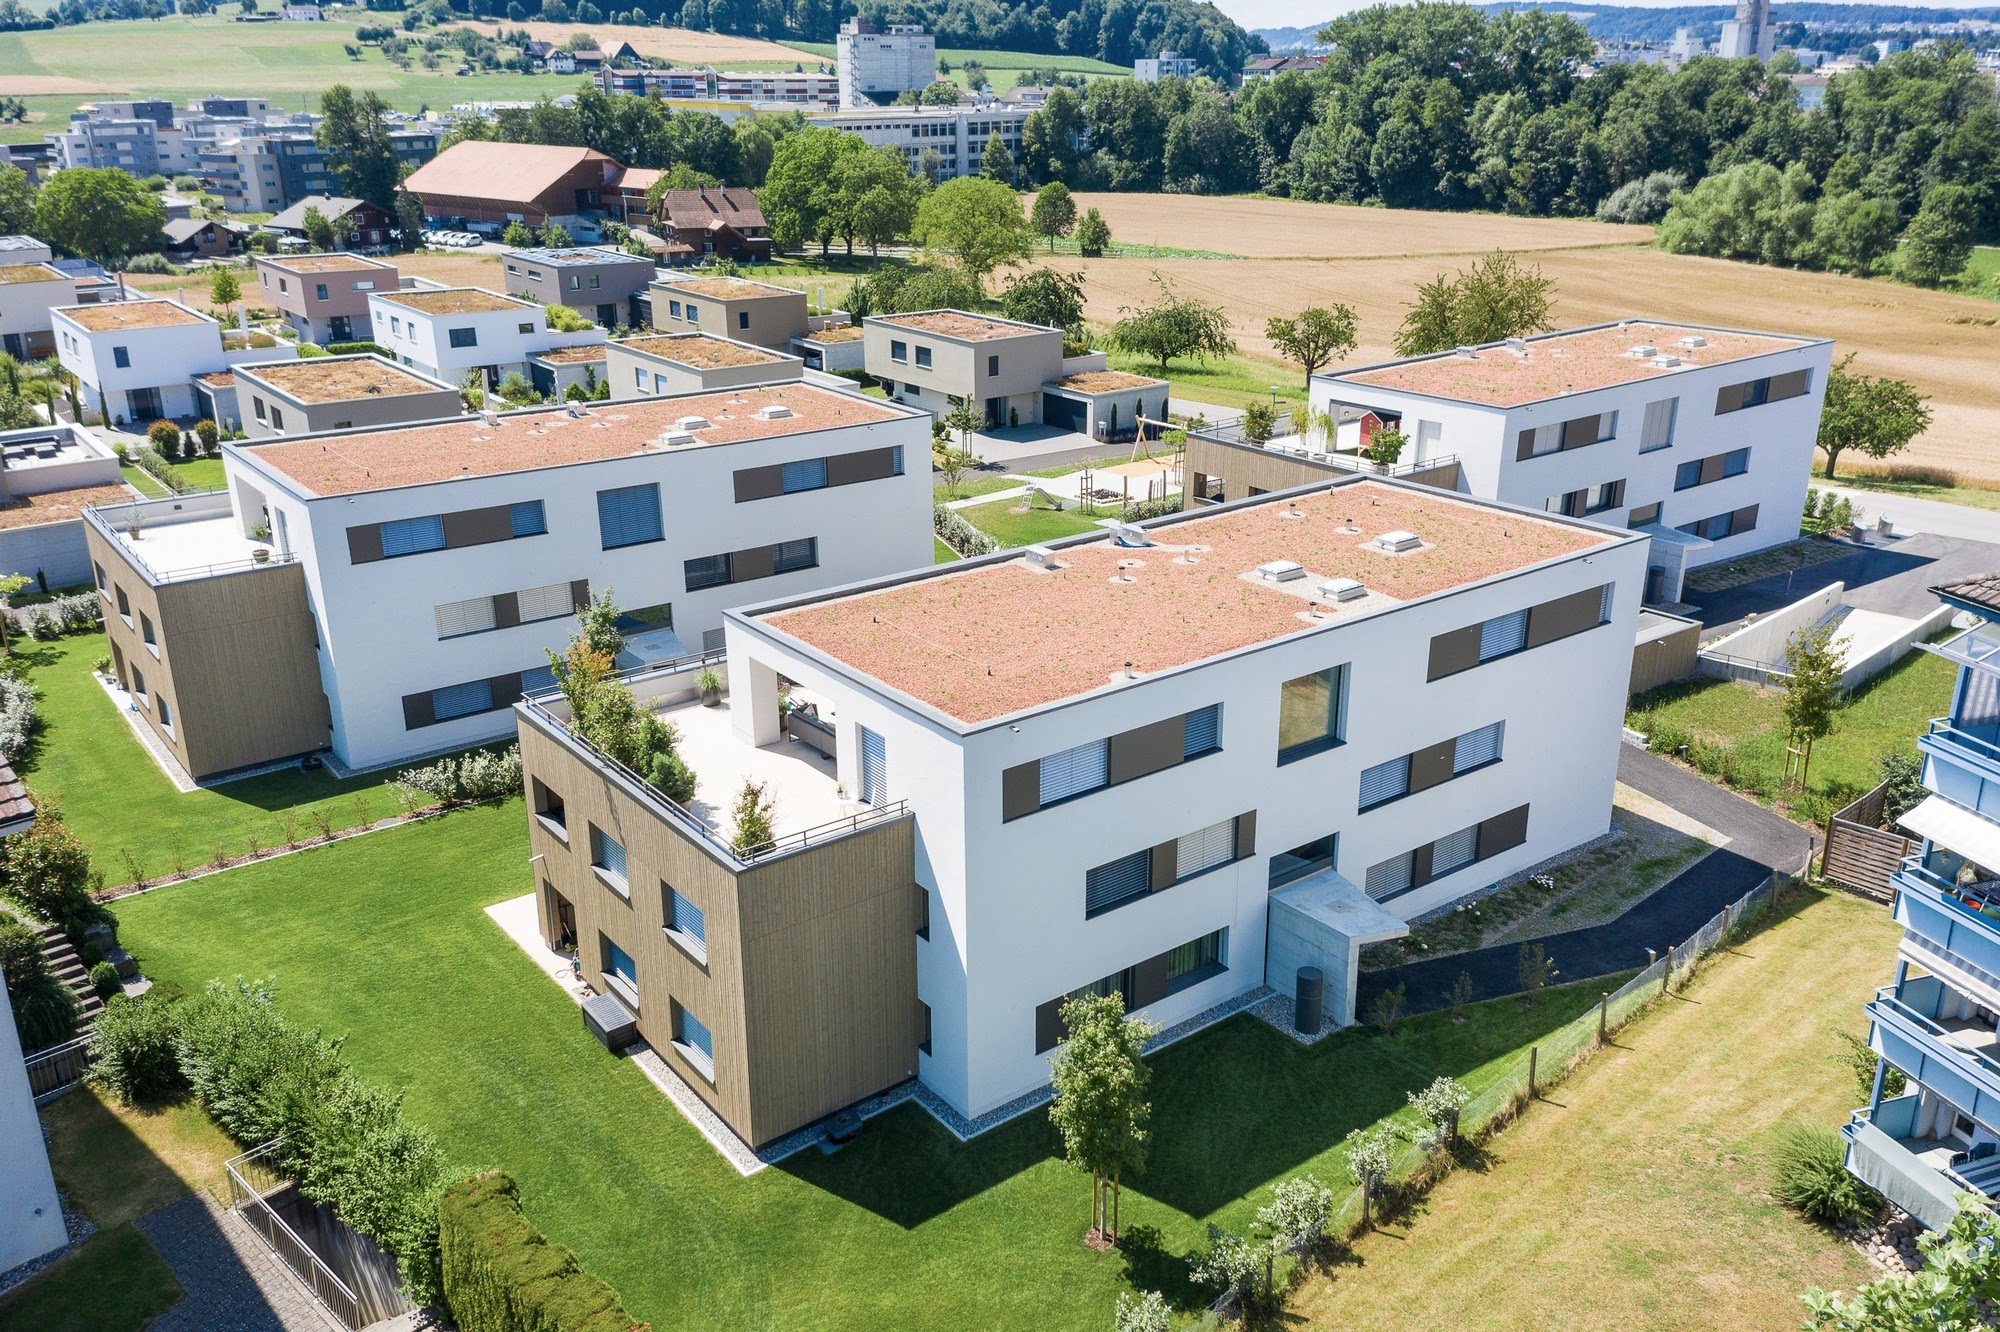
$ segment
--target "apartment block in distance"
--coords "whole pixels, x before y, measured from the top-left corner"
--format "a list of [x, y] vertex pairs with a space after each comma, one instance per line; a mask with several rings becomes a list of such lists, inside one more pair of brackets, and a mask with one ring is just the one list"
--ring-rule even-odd
[[401, 290], [400, 273], [396, 266], [352, 253], [323, 253], [292, 255], [260, 255], [256, 262], [260, 301], [276, 309], [302, 340], [320, 345], [373, 339], [369, 297], [376, 292], [391, 293]]
[[719, 644], [724, 607], [878, 576], [930, 558], [928, 421], [906, 408], [802, 384], [778, 384], [640, 402], [551, 408], [224, 445], [225, 493], [97, 508], [86, 514], [117, 675], [139, 712], [194, 778], [324, 749], [349, 768], [375, 767], [495, 738], [512, 729], [511, 703], [551, 682], [546, 653], [566, 646], [586, 598], [609, 590], [622, 610], [631, 666]]
[[237, 414], [251, 439], [381, 427], [460, 416], [464, 411], [459, 388], [371, 354], [354, 354], [242, 367], [233, 372]]
[[1483, 497], [1644, 532], [1654, 539], [1647, 601], [1678, 602], [1685, 571], [1796, 538], [1833, 346], [1825, 339], [1629, 320], [1312, 376], [1310, 402], [1338, 423], [1333, 435], [1285, 430], [1261, 446], [1243, 436], [1239, 423], [1193, 432], [1187, 460], [1189, 504], [1272, 491], [1344, 471], [1375, 470], [1361, 452], [1376, 428], [1397, 428], [1409, 441], [1393, 470]]
[[850, 17], [844, 20], [836, 36], [836, 60], [840, 106], [853, 108], [892, 104], [902, 92], [922, 89], [936, 78], [936, 40], [919, 24], [889, 24], [885, 28], [868, 19]]
[[[1903, 927], [1893, 978], [1866, 1007], [1870, 1046], [1881, 1058], [1869, 1103], [1844, 1128], [1849, 1170], [1929, 1228], [1948, 1227], [1961, 1192], [2000, 1199], [2000, 956], [2000, 574], [1933, 588], [1945, 603], [1973, 616], [1973, 624], [1954, 638], [1927, 648], [1958, 666], [1949, 715], [1933, 720], [1918, 741], [1928, 796], [1896, 821], [1922, 843], [1893, 876], [1895, 921]], [[1891, 1067], [1905, 1078], [1902, 1094], [1889, 1097], [1885, 1083]]]
[[808, 114], [807, 123], [839, 129], [859, 136], [867, 145], [892, 147], [902, 153], [911, 172], [921, 169], [927, 149], [936, 153], [938, 180], [977, 175], [982, 171], [986, 145], [996, 133], [1015, 160], [1019, 160], [1022, 129], [1035, 108], [1024, 105], [991, 104], [982, 106], [883, 106]]
[[[642, 1037], [749, 1144], [757, 1147], [915, 1073], [960, 1131], [1046, 1086], [1065, 996], [1113, 991], [1163, 1025], [1237, 1010], [1271, 989], [1292, 994], [1303, 966], [1322, 969], [1332, 1020], [1351, 1023], [1360, 947], [1407, 932], [1407, 922], [1565, 852], [1609, 827], [1645, 538], [1385, 480], [1351, 480], [726, 612], [728, 699], [717, 708], [693, 702], [689, 669], [633, 675], [634, 693], [676, 723], [701, 786], [687, 809], [615, 768], [568, 728], [555, 694], [519, 706], [542, 928], [551, 945], [575, 944], [588, 982], [630, 1009]], [[777, 824], [772, 842], [738, 852], [727, 808], [744, 779], [770, 783]]]

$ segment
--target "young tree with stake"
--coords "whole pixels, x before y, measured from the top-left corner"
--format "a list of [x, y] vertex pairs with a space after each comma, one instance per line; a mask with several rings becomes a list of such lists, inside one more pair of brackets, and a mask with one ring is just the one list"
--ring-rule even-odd
[[1785, 725], [1788, 744], [1785, 775], [1787, 783], [1801, 789], [1805, 788], [1813, 744], [1833, 731], [1835, 712], [1842, 694], [1843, 655], [1833, 647], [1834, 625], [1823, 624], [1799, 630], [1787, 641], [1784, 651], [1785, 678], [1780, 681], [1782, 689], [1781, 715]]
[[[1149, 1022], [1125, 1016], [1122, 994], [1071, 997], [1063, 1004], [1061, 1015], [1069, 1035], [1052, 1062], [1051, 1077], [1054, 1093], [1048, 1117], [1062, 1138], [1068, 1161], [1092, 1177], [1091, 1234], [1117, 1243], [1117, 1204], [1123, 1170], [1142, 1167], [1150, 1137], [1149, 1071], [1142, 1057], [1143, 1046], [1155, 1031]], [[1103, 1205], [1103, 1184], [1109, 1181], [1112, 1197], [1108, 1216]]]

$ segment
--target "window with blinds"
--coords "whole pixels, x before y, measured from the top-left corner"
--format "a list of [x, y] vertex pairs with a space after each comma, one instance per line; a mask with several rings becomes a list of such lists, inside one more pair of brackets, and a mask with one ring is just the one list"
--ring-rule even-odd
[[519, 620], [524, 623], [562, 617], [574, 613], [573, 594], [569, 583], [561, 582], [521, 590], [517, 594]]
[[1678, 403], [1677, 397], [1650, 402], [1645, 408], [1640, 445], [1640, 452], [1671, 446]]
[[773, 550], [773, 571], [779, 573], [809, 569], [817, 566], [817, 537], [775, 543]]
[[1606, 623], [1610, 621], [1614, 605], [1615, 584], [1606, 584], [1601, 588], [1600, 595], [1599, 622]]
[[614, 876], [622, 882], [627, 876], [627, 859], [624, 847], [593, 824], [590, 829], [591, 866]]
[[602, 548], [608, 550], [664, 539], [658, 486], [656, 482], [639, 485], [600, 491], [597, 496]]
[[1151, 850], [1141, 850], [1087, 871], [1086, 876], [1086, 918], [1092, 917], [1146, 895], [1150, 892]]
[[780, 466], [781, 486], [785, 494], [824, 488], [828, 485], [827, 464], [824, 457], [784, 463]]
[[1504, 722], [1497, 722], [1457, 738], [1452, 773], [1458, 775], [1500, 759]]
[[860, 768], [860, 795], [863, 803], [878, 807], [887, 803], [886, 790], [886, 751], [882, 736], [864, 727], [859, 727]]
[[673, 1040], [684, 1055], [699, 1068], [712, 1073], [713, 1065], [713, 1043], [710, 1029], [674, 1000], [672, 1026]]
[[1185, 721], [1184, 758], [1190, 758], [1218, 749], [1221, 705], [1213, 704], [1186, 714]]
[[557, 683], [553, 667], [544, 664], [523, 670], [520, 674], [520, 688], [524, 695], [540, 693], [553, 689]]
[[1364, 811], [1408, 793], [1410, 762], [1408, 755], [1403, 755], [1364, 770], [1361, 776], [1358, 807]]
[[1478, 660], [1482, 663], [1521, 649], [1525, 646], [1528, 623], [1528, 611], [1524, 609], [1482, 622], [1480, 636]]
[[443, 639], [487, 631], [496, 627], [494, 600], [491, 595], [436, 605], [434, 609], [437, 637]]
[[731, 583], [731, 562], [728, 553], [690, 559], [684, 562], [684, 579], [686, 588], [690, 591]]
[[1413, 884], [1414, 852], [1406, 852], [1370, 867], [1365, 876], [1365, 892], [1373, 900], [1382, 901], [1408, 890]]
[[517, 538], [547, 533], [544, 506], [542, 500], [534, 500], [509, 505], [511, 534]]
[[1185, 880], [1232, 861], [1236, 853], [1236, 820], [1232, 818], [1178, 838], [1177, 846], [1176, 869], [1177, 880]]
[[1169, 993], [1206, 978], [1221, 967], [1223, 942], [1226, 931], [1219, 930], [1168, 951], [1166, 967], [1166, 986]]
[[433, 714], [437, 722], [492, 710], [493, 706], [492, 689], [489, 680], [479, 680], [432, 690]]
[[1474, 825], [1438, 839], [1432, 845], [1432, 879], [1440, 878], [1471, 863], [1476, 859], [1478, 832], [1478, 826]]
[[694, 941], [705, 943], [705, 917], [703, 912], [675, 889], [668, 887], [668, 907], [667, 926], [670, 930], [687, 936]]
[[1108, 740], [1098, 740], [1043, 758], [1039, 766], [1039, 802], [1042, 807], [1104, 787], [1108, 781]]
[[385, 521], [379, 525], [384, 559], [438, 550], [445, 548], [443, 516], [433, 515], [423, 517]]

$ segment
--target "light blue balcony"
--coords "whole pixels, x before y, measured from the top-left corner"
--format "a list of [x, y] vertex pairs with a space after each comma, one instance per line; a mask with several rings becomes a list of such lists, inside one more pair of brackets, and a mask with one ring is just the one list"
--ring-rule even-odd
[[2000, 1041], [2000, 1033], [1974, 1017], [1951, 1015], [1950, 1008], [1964, 1006], [1938, 977], [1926, 976], [1907, 979], [1900, 988], [1884, 987], [1864, 1009], [1872, 1024], [1870, 1046], [1913, 1081], [1930, 1089], [1981, 1123], [2000, 1124]]
[[1935, 847], [1929, 854], [1908, 857], [1892, 878], [1897, 890], [1894, 915], [1909, 939], [1927, 959], [1955, 967], [2000, 996], [2000, 883], [1953, 852]]
[[1957, 1195], [1968, 1190], [1990, 1197], [2000, 1182], [1990, 1177], [2000, 1173], [2000, 1155], [1952, 1164], [1966, 1154], [1954, 1143], [1916, 1132], [1921, 1095], [1914, 1092], [1883, 1102], [1872, 1112], [1866, 1108], [1858, 1109], [1841, 1131], [1848, 1144], [1846, 1161], [1849, 1172], [1935, 1231], [1947, 1228], [1957, 1211]]
[[[1981, 782], [2000, 783], [2000, 724], [1989, 722], [1962, 725], [1946, 717], [1932, 719], [1925, 734], [1918, 738], [1918, 749], [1928, 758], [1957, 770]], [[1927, 784], [1969, 806], [1976, 803], [1958, 794], [1963, 785], [1939, 777]]]

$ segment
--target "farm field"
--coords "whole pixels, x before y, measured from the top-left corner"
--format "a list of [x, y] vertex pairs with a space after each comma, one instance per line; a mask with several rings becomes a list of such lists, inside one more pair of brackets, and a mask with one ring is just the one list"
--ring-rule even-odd
[[[685, 65], [735, 64], [747, 67], [784, 68], [816, 58], [813, 50], [804, 44], [796, 47], [770, 41], [696, 30], [632, 25], [509, 21], [496, 25], [510, 31], [523, 27], [532, 37], [561, 45], [575, 32], [582, 31], [597, 37], [602, 49], [620, 40], [628, 42], [642, 55]], [[496, 24], [476, 22], [462, 25], [492, 31]], [[832, 46], [827, 45], [826, 61], [832, 61]]]

